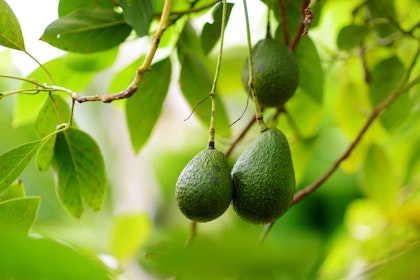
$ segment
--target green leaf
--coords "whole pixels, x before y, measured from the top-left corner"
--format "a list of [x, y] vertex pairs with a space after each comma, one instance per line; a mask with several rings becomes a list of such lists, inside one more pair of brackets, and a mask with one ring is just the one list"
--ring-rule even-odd
[[83, 200], [93, 209], [97, 211], [101, 209], [105, 195], [105, 185], [106, 181], [104, 161], [99, 148], [96, 143], [88, 134], [76, 129], [71, 128], [57, 135], [54, 153], [54, 168], [58, 174], [58, 192], [60, 199], [64, 206], [74, 217], [79, 218], [83, 212]]
[[[46, 99], [44, 104], [39, 113], [35, 124], [36, 132], [39, 137], [44, 137], [55, 131], [58, 125], [63, 123], [67, 120], [70, 115], [70, 110], [68, 104], [63, 101], [61, 97], [51, 94], [49, 98]], [[52, 158], [53, 160], [55, 142], [56, 138], [56, 134], [50, 136], [40, 148], [37, 155], [36, 162], [37, 166], [39, 170], [44, 171], [48, 170], [51, 164]]]
[[63, 62], [66, 66], [73, 70], [83, 72], [97, 71], [105, 69], [109, 67], [114, 63], [116, 59], [118, 54], [119, 48], [112, 48], [112, 49], [101, 52], [87, 54], [75, 53], [69, 53], [64, 57]]
[[19, 22], [15, 15], [9, 6], [4, 0], [0, 0], [0, 45], [10, 48], [23, 51], [25, 50], [24, 40]]
[[362, 170], [362, 191], [370, 198], [377, 202], [385, 212], [392, 212], [397, 201], [396, 196], [399, 187], [395, 179], [393, 172], [392, 163], [385, 152], [380, 146], [373, 144], [367, 152], [364, 164]]
[[[222, 19], [223, 9], [223, 5], [220, 3], [215, 6], [215, 7], [212, 13], [213, 21], [212, 23], [206, 22], [203, 27], [201, 35], [201, 43], [204, 53], [207, 54], [212, 50], [214, 46], [220, 38]], [[233, 7], [234, 3], [227, 3], [226, 12], [226, 25], [228, 21]]]
[[100, 8], [113, 10], [114, 6], [113, 1], [105, 0], [74, 0], [70, 1], [66, 0], [61, 0], [59, 1], [58, 12], [60, 17], [64, 16], [76, 10], [84, 8], [88, 8], [95, 9]]
[[[207, 102], [200, 103], [208, 96], [212, 86], [212, 80], [206, 67], [198, 55], [191, 53], [185, 53], [183, 59], [179, 82], [183, 95], [186, 99], [192, 108], [195, 108], [194, 113], [205, 125], [209, 124], [211, 112], [211, 104], [210, 99], [206, 100]], [[225, 137], [230, 137], [229, 119], [225, 108], [217, 92], [215, 96], [216, 101], [216, 105], [215, 128], [216, 134]]]
[[42, 279], [49, 280], [58, 279], [65, 280], [78, 279], [101, 280], [107, 280], [114, 279], [111, 272], [97, 257], [90, 253], [77, 251], [73, 246], [66, 245], [63, 241], [58, 242], [51, 239], [39, 237], [35, 238], [30, 238], [13, 229], [0, 227], [0, 246], [1, 250], [0, 259], [0, 278], [21, 280], [26, 279]]
[[0, 202], [16, 198], [21, 198], [25, 196], [25, 192], [24, 190], [22, 181], [18, 180], [17, 180], [4, 191], [1, 193], [0, 194]]
[[344, 27], [339, 31], [337, 39], [337, 45], [339, 49], [344, 50], [349, 50], [357, 47], [361, 45], [368, 34], [370, 29], [366, 26], [362, 25], [351, 24]]
[[163, 103], [166, 97], [171, 77], [171, 63], [169, 58], [167, 58], [153, 65], [151, 71], [147, 72], [142, 79], [138, 92], [128, 99], [126, 105], [126, 114], [127, 124], [130, 132], [131, 142], [135, 151], [138, 152], [148, 140], [157, 121], [160, 115]]
[[113, 77], [113, 79], [110, 84], [109, 89], [110, 92], [118, 92], [127, 87], [131, 82], [136, 74], [136, 72], [138, 68], [143, 62], [146, 56], [142, 56], [137, 59], [136, 59], [127, 66]]
[[132, 28], [126, 25], [121, 15], [106, 9], [79, 9], [56, 20], [47, 27], [40, 39], [56, 47], [67, 51], [85, 53], [91, 53], [106, 50], [114, 47], [125, 41]]
[[0, 193], [4, 191], [8, 187], [12, 184], [31, 160], [41, 144], [41, 140], [37, 140], [37, 141], [26, 143], [17, 147], [16, 147], [1, 155], [0, 156]]
[[[395, 55], [387, 59], [382, 60], [374, 67], [371, 73], [371, 81], [369, 85], [369, 94], [372, 105], [375, 106], [388, 97], [391, 93], [397, 89], [405, 72], [405, 68], [403, 64]], [[412, 104], [408, 95], [404, 93], [389, 106], [384, 114], [380, 116], [381, 122], [387, 130], [391, 131], [397, 127], [408, 117]]]
[[316, 47], [310, 37], [306, 36], [302, 38], [297, 47], [295, 55], [299, 68], [299, 86], [302, 90], [304, 92], [320, 105], [323, 99], [324, 85], [324, 72], [322, 67], [320, 58], [318, 53]]
[[144, 213], [131, 213], [129, 214], [123, 214], [113, 217], [111, 227], [110, 244], [110, 248], [111, 254], [120, 260], [126, 259], [133, 255], [144, 243], [150, 234], [151, 230], [151, 223], [150, 219], [148, 215]]
[[[54, 73], [54, 78], [55, 84], [65, 87], [77, 92], [87, 86], [94, 76], [94, 72], [82, 72], [76, 71], [68, 67], [65, 62], [65, 56], [64, 56], [45, 63], [44, 66], [52, 73]], [[13, 126], [21, 126], [35, 121], [40, 110], [48, 97], [46, 93], [39, 93], [35, 95], [18, 95], [16, 99], [14, 111], [13, 122]], [[42, 68], [37, 68], [35, 71], [28, 75], [28, 78], [33, 79], [42, 84], [45, 82], [49, 83], [49, 79]], [[24, 84], [21, 88], [28, 88], [28, 84]]]
[[154, 0], [121, 0], [120, 5], [123, 11], [123, 15], [126, 23], [132, 27], [136, 32], [139, 37], [147, 35], [150, 27], [151, 22], [153, 18], [154, 6]]
[[17, 228], [26, 232], [30, 229], [36, 218], [40, 202], [40, 197], [27, 197], [25, 198], [17, 198], [0, 202], [0, 224], [5, 226]]

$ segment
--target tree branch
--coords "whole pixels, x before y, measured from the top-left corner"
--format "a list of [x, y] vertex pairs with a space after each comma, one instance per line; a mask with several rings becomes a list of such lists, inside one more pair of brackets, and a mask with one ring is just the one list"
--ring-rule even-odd
[[301, 12], [301, 22], [298, 27], [297, 29], [293, 40], [289, 47], [292, 52], [294, 52], [301, 37], [306, 34], [309, 28], [313, 18], [312, 15], [310, 6], [310, 0], [304, 0], [302, 1]]

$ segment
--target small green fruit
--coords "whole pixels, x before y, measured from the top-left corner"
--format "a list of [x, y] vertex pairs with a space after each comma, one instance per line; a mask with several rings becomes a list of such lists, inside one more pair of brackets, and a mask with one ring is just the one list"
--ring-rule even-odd
[[[283, 44], [279, 41], [271, 38], [266, 38], [258, 42], [253, 48], [252, 59], [253, 57], [253, 68], [254, 88], [260, 105], [264, 107], [277, 107], [281, 106], [292, 97], [298, 85], [299, 75], [299, 71], [297, 63], [291, 51]], [[242, 70], [242, 80], [244, 87], [248, 90], [249, 75], [248, 58]]]
[[240, 156], [234, 165], [232, 171], [232, 175], [234, 188], [233, 199], [233, 206], [238, 215], [249, 222], [256, 223], [266, 223], [273, 222], [285, 213], [291, 204], [295, 190], [295, 183], [294, 170], [289, 145], [287, 139], [283, 133], [277, 129], [271, 128], [261, 133], [256, 139]]
[[199, 222], [206, 222], [214, 219], [222, 215], [231, 203], [233, 190], [232, 182], [230, 174], [230, 169], [225, 156], [221, 151], [214, 149], [206, 149], [197, 154], [186, 166], [181, 173], [176, 184], [176, 191], [175, 193], [178, 206], [182, 213], [191, 220]]

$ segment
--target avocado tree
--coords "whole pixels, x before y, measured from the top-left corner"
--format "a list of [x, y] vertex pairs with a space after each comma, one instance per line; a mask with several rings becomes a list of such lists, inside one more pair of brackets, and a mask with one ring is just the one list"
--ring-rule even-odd
[[[420, 155], [420, 62], [420, 3], [415, 0], [357, 0], [353, 1], [291, 0], [97, 0], [57, 1], [58, 16], [38, 37], [53, 50], [61, 50], [60, 55], [42, 63], [33, 55], [11, 0], [0, 0], [0, 249], [0, 279], [416, 279], [420, 277]], [[36, 66], [29, 74], [21, 72], [12, 57], [20, 53]], [[33, 22], [43, 15], [33, 14]]]

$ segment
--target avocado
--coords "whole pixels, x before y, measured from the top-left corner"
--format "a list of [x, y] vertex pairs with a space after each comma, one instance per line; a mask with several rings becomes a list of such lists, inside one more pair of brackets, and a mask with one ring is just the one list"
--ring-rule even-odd
[[191, 220], [198, 222], [205, 222], [213, 220], [222, 215], [230, 205], [232, 198], [233, 188], [229, 165], [226, 158], [222, 152], [216, 149], [212, 149], [208, 148], [200, 152], [192, 159], [188, 163], [181, 173], [176, 184], [176, 190], [175, 192], [177, 204], [182, 213]]
[[295, 180], [294, 171], [290, 149], [286, 136], [279, 130], [275, 128], [270, 128], [260, 133], [260, 134], [254, 141], [239, 157], [235, 163], [231, 172], [234, 187], [233, 196], [233, 207], [237, 214], [243, 219], [252, 223], [267, 223], [275, 221], [287, 211], [292, 201], [295, 190]]
[[[293, 95], [298, 85], [299, 75], [299, 68], [292, 52], [281, 42], [275, 39], [269, 37], [259, 41], [253, 48], [252, 52], [254, 87], [259, 104], [263, 107], [279, 107], [285, 104]], [[242, 82], [245, 88], [248, 92], [249, 72], [248, 58], [244, 65], [242, 73]]]

